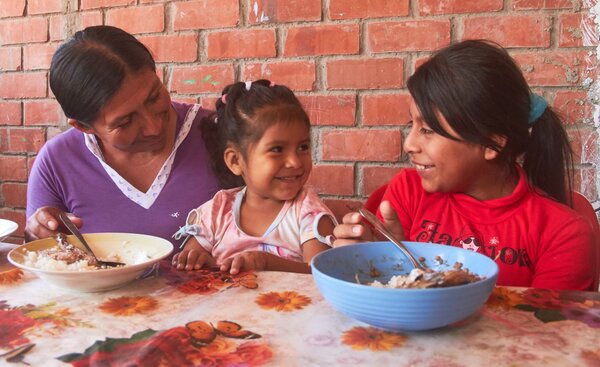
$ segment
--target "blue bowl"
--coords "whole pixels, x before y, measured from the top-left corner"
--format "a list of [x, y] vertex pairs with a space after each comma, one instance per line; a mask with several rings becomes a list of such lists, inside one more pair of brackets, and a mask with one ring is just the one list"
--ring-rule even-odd
[[[313, 276], [318, 288], [324, 297], [334, 308], [352, 318], [376, 327], [392, 331], [414, 331], [440, 328], [464, 319], [477, 311], [486, 301], [494, 288], [498, 274], [498, 267], [493, 260], [481, 254], [455, 247], [430, 243], [404, 242], [415, 258], [425, 257], [427, 266], [435, 270], [446, 270], [452, 268], [455, 262], [460, 262], [473, 273], [486, 278], [469, 284], [441, 288], [415, 289], [398, 289], [373, 287], [366, 284], [375, 280], [386, 282], [394, 275], [404, 275], [412, 270], [412, 265], [406, 256], [390, 242], [372, 242], [333, 248], [323, 252], [314, 257], [311, 263]], [[435, 261], [437, 255], [445, 261], [441, 266]], [[370, 272], [373, 268], [377, 270], [378, 274]]]

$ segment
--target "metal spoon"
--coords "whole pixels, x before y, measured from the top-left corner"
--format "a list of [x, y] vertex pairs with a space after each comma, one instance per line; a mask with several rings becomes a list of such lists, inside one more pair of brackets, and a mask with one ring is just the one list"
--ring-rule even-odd
[[102, 266], [113, 267], [122, 266], [126, 265], [125, 263], [112, 261], [105, 261], [98, 259], [79, 231], [78, 229], [65, 213], [61, 212], [59, 215], [59, 217], [63, 223], [67, 228], [79, 241], [86, 249], [89, 254], [97, 261], [98, 265]]
[[425, 271], [426, 269], [410, 252], [403, 243], [395, 238], [383, 225], [376, 216], [366, 209], [364, 208], [359, 208], [358, 210], [362, 217], [378, 231], [394, 244], [407, 256], [414, 267]]

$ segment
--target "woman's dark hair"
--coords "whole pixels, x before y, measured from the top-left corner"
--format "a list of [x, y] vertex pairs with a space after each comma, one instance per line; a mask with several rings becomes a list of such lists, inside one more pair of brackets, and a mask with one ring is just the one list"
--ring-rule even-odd
[[309, 118], [298, 99], [288, 87], [274, 84], [268, 80], [262, 80], [251, 82], [239, 82], [228, 85], [223, 89], [221, 97], [217, 99], [214, 113], [205, 118], [201, 126], [204, 140], [211, 155], [215, 171], [224, 187], [234, 187], [244, 185], [242, 178], [233, 174], [224, 163], [224, 151], [230, 145], [234, 146], [241, 151], [242, 155], [246, 158], [250, 145], [258, 141], [269, 127], [276, 123], [302, 123], [310, 127]]
[[156, 71], [155, 61], [147, 48], [132, 35], [118, 28], [110, 26], [93, 26], [77, 32], [57, 49], [53, 56], [50, 68], [49, 81], [51, 90], [68, 118], [75, 119], [88, 128], [97, 117], [99, 112], [111, 98], [121, 86], [126, 75], [147, 69]]
[[[467, 40], [439, 50], [408, 79], [407, 86], [424, 119], [432, 130], [449, 139], [458, 140], [442, 128], [435, 114], [436, 108], [443, 115], [453, 130], [466, 142], [486, 146], [499, 152], [498, 159], [512, 170], [518, 160], [522, 158], [522, 164], [530, 183], [558, 201], [566, 204], [570, 204], [572, 156], [569, 140], [558, 115], [548, 106], [538, 119], [529, 122], [531, 91], [519, 67], [505, 50], [492, 42], [481, 40]], [[503, 147], [498, 137], [506, 139]]]

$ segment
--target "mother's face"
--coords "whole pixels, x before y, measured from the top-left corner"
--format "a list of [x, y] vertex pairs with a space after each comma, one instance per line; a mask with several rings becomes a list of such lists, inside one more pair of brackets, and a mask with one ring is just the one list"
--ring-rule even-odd
[[140, 72], [126, 75], [121, 87], [109, 101], [100, 111], [97, 119], [93, 121], [90, 128], [83, 127], [71, 119], [69, 123], [80, 130], [96, 135], [104, 151], [111, 151], [115, 150], [127, 153], [152, 152], [158, 152], [165, 148], [171, 135], [168, 129], [175, 126], [176, 114], [172, 108], [169, 94], [165, 87], [154, 72], [150, 70], [145, 70]]

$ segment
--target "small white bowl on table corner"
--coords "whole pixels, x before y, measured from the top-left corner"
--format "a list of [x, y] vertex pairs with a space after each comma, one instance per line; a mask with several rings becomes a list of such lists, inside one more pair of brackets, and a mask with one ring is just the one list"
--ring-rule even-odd
[[[417, 288], [380, 288], [367, 285], [375, 280], [386, 284], [393, 275], [403, 275], [409, 273], [413, 267], [406, 256], [390, 242], [372, 242], [333, 248], [318, 254], [311, 260], [312, 274], [319, 291], [334, 308], [352, 318], [382, 329], [393, 331], [417, 331], [441, 328], [465, 319], [476, 312], [486, 301], [494, 288], [498, 274], [498, 266], [492, 259], [479, 253], [451, 246], [427, 243], [404, 242], [409, 251], [417, 258], [425, 257], [427, 266], [435, 270], [447, 270], [458, 262], [483, 279], [468, 284], [438, 288], [421, 289]], [[435, 262], [436, 255], [444, 260], [443, 269]], [[361, 284], [356, 283], [358, 277]]]
[[[24, 270], [32, 272], [45, 281], [57, 287], [82, 292], [98, 292], [116, 289], [133, 281], [156, 263], [170, 255], [173, 250], [173, 245], [166, 239], [148, 235], [128, 233], [94, 233], [83, 235], [94, 252], [99, 259], [105, 259], [112, 255], [117, 254], [126, 265], [121, 267], [92, 270], [46, 270], [25, 265], [27, 251], [40, 251], [56, 246], [57, 242], [55, 238], [51, 237], [30, 242], [11, 250], [8, 255], [8, 260], [14, 265]], [[83, 247], [74, 236], [69, 235], [66, 240], [71, 244], [83, 250]]]
[[4, 219], [0, 219], [0, 241], [4, 240], [6, 238], [16, 231], [18, 228], [18, 224], [12, 221]]

